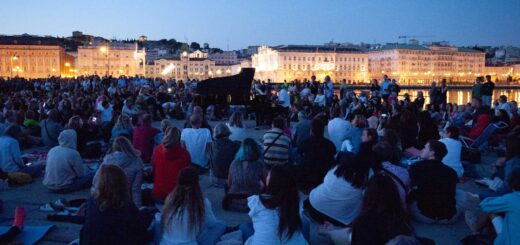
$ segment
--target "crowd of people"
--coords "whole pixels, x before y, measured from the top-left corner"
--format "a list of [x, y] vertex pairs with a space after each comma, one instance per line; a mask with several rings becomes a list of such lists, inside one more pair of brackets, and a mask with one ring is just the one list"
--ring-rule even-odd
[[[457, 105], [447, 101], [447, 80], [431, 83], [428, 104], [422, 91], [412, 100], [408, 94], [401, 95], [399, 83], [385, 76], [381, 83], [374, 79], [369, 90], [357, 94], [344, 80], [337, 89], [329, 76], [320, 82], [313, 76], [310, 80], [286, 82], [282, 84], [254, 81], [251, 94], [266, 96], [278, 110], [267, 118], [260, 109], [251, 116], [269, 119], [270, 127], [259, 140], [246, 135], [245, 119], [249, 112], [237, 107], [214, 105], [202, 109], [196, 92], [197, 80], [187, 82], [136, 77], [92, 77], [62, 78], [0, 80], [0, 176], [14, 186], [26, 184], [43, 175], [42, 183], [52, 193], [67, 193], [90, 188], [90, 195], [81, 202], [83, 228], [79, 235], [81, 244], [226, 244], [334, 244], [431, 244], [432, 239], [418, 236], [411, 221], [433, 224], [452, 224], [463, 216], [473, 232], [467, 239], [486, 239], [497, 244], [515, 244], [519, 242], [520, 202], [520, 118], [517, 103], [503, 95], [491, 102], [494, 85], [489, 77], [476, 79], [470, 103]], [[466, 160], [479, 149], [463, 146], [460, 137], [475, 141], [491, 126], [500, 122], [502, 126], [486, 140], [488, 149], [496, 149], [499, 155], [489, 188], [473, 194], [461, 190], [459, 184], [476, 175]], [[231, 212], [248, 212], [250, 220], [238, 226], [230, 226], [216, 217], [212, 210], [216, 204]], [[224, 193], [222, 200], [212, 202], [204, 195], [199, 182], [199, 175], [208, 175], [211, 185]], [[28, 149], [42, 149], [46, 154], [43, 160], [29, 159], [21, 153]], [[13, 226], [14, 233], [23, 229], [24, 210], [20, 206]], [[173, 120], [185, 120], [183, 129], [174, 125]], [[54, 210], [58, 204], [50, 203], [42, 208]], [[84, 162], [96, 160], [102, 162], [92, 167]], [[160, 128], [153, 127], [153, 121], [160, 121]], [[151, 189], [143, 188], [144, 183], [153, 184]], [[0, 239], [16, 237], [10, 233]]]

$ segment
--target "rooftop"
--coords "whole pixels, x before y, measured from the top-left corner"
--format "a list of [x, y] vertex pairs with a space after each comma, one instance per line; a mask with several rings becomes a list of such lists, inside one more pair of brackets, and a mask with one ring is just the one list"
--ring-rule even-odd
[[362, 50], [354, 48], [340, 47], [335, 46], [313, 45], [281, 45], [272, 47], [274, 50], [285, 52], [283, 51], [304, 52], [328, 52], [349, 53], [359, 53], [363, 52]]
[[10, 36], [0, 36], [0, 44], [5, 45], [54, 45], [63, 46], [63, 39], [58, 38], [54, 37], [50, 37], [46, 36], [46, 37], [27, 35], [29, 34], [22, 34], [24, 35]]

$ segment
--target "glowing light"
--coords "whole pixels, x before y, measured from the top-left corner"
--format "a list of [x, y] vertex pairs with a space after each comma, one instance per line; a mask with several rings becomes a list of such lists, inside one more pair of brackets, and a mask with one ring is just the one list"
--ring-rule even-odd
[[163, 74], [163, 76], [168, 74], [168, 73], [172, 72], [175, 67], [171, 62], [169, 65], [167, 65], [161, 73], [162, 76]]
[[67, 61], [64, 65], [66, 66], [64, 67], [70, 67], [72, 65], [68, 62]]
[[108, 48], [105, 46], [101, 46], [103, 47], [99, 47], [101, 48], [99, 49], [101, 53], [105, 53], [108, 52]]

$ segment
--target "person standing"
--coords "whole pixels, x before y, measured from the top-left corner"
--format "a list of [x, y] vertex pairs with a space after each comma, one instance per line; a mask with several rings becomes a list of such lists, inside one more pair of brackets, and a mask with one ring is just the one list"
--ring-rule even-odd
[[447, 102], [447, 95], [448, 87], [446, 83], [446, 79], [442, 79], [440, 82], [440, 98], [439, 100], [441, 104], [446, 104]]
[[331, 102], [332, 102], [334, 86], [332, 81], [329, 75], [325, 77], [324, 85], [324, 89], [326, 101], [327, 106], [330, 106]]
[[383, 81], [381, 83], [381, 88], [380, 86], [381, 92], [381, 93], [383, 100], [386, 100], [390, 94], [389, 88], [391, 84], [391, 82], [387, 75], [384, 75]]
[[484, 106], [491, 106], [492, 98], [493, 93], [495, 85], [493, 81], [492, 83], [491, 77], [490, 75], [486, 75], [486, 81], [482, 86], [481, 90], [482, 100]]
[[477, 98], [481, 100], [482, 100], [482, 86], [481, 81], [482, 83], [482, 77], [477, 77], [475, 81], [475, 83], [472, 88], [472, 98]]

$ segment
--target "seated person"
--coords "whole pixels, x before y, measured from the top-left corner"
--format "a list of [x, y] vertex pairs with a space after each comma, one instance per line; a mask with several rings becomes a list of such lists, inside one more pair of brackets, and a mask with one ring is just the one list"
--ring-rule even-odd
[[299, 180], [300, 188], [307, 193], [314, 188], [323, 182], [323, 179], [334, 163], [334, 157], [336, 153], [336, 149], [334, 143], [327, 139], [323, 135], [325, 126], [322, 120], [318, 119], [313, 119], [311, 123], [311, 136], [308, 138], [302, 141], [298, 148], [298, 152], [301, 156], [301, 161], [299, 167]]
[[245, 242], [245, 245], [257, 245], [270, 244], [274, 245], [281, 244], [294, 244], [303, 245], [308, 244], [301, 232], [302, 226], [302, 221], [299, 213], [300, 205], [296, 179], [294, 175], [288, 170], [286, 166], [273, 166], [268, 175], [266, 181], [266, 189], [264, 193], [260, 195], [254, 195], [248, 198], [248, 205], [250, 209], [249, 215], [253, 223], [246, 223], [240, 226]]
[[451, 126], [446, 129], [446, 134], [445, 132], [444, 138], [440, 139], [439, 141], [446, 145], [448, 151], [446, 156], [442, 160], [443, 163], [451, 168], [456, 172], [458, 177], [461, 178], [464, 172], [464, 169], [462, 165], [461, 158], [462, 144], [459, 139], [459, 130], [456, 126]]
[[389, 175], [392, 179], [399, 193], [401, 202], [404, 208], [406, 205], [406, 198], [408, 193], [410, 189], [410, 179], [408, 171], [404, 168], [400, 166], [400, 162], [393, 162], [394, 152], [392, 151], [392, 147], [389, 143], [385, 141], [381, 141], [373, 146], [372, 154], [374, 154], [376, 158], [375, 167], [374, 169], [377, 171], [381, 171]]
[[154, 139], [155, 135], [159, 133], [159, 130], [151, 126], [152, 118], [150, 114], [144, 114], [141, 118], [141, 124], [133, 130], [133, 147], [141, 152], [141, 158], [144, 163], [149, 163], [152, 156]]
[[174, 190], [170, 193], [166, 199], [163, 212], [160, 217], [161, 244], [216, 244], [224, 233], [226, 229], [226, 225], [216, 219], [209, 200], [203, 196], [199, 183], [199, 174], [197, 169], [193, 167], [188, 167], [180, 171], [178, 178], [178, 183]]
[[87, 172], [87, 168], [83, 164], [82, 158], [76, 148], [77, 136], [75, 131], [71, 129], [68, 129], [61, 132], [58, 138], [59, 146], [53, 147], [48, 153], [46, 161], [45, 173], [43, 181], [43, 185], [52, 191], [63, 193], [71, 192], [89, 187], [91, 185], [94, 174], [94, 172]]
[[412, 202], [409, 207], [410, 215], [418, 221], [425, 223], [433, 223], [450, 224], [456, 221], [459, 215], [458, 215], [455, 196], [456, 192], [456, 185], [458, 182], [457, 174], [454, 170], [442, 163], [441, 159], [445, 157], [447, 153], [446, 145], [436, 140], [429, 140], [421, 152], [421, 159], [423, 160], [412, 165], [409, 170], [412, 188], [409, 198]]
[[223, 208], [227, 209], [244, 210], [245, 202], [241, 203], [240, 200], [245, 201], [246, 198], [252, 195], [259, 195], [264, 186], [265, 168], [264, 164], [260, 158], [260, 150], [258, 145], [252, 138], [246, 138], [243, 142], [235, 158], [231, 164], [229, 170], [229, 174], [226, 185], [225, 190], [226, 193], [222, 202]]
[[22, 231], [24, 227], [24, 224], [26, 216], [26, 209], [21, 206], [16, 206], [15, 211], [14, 219], [11, 226], [8, 231], [2, 234], [0, 234], [0, 244], [18, 244], [18, 242], [16, 242], [16, 238]]
[[45, 119], [40, 122], [41, 134], [42, 139], [43, 143], [46, 147], [53, 147], [58, 145], [58, 137], [60, 133], [63, 129], [62, 125], [58, 122], [60, 122], [60, 117], [59, 112], [55, 109], [53, 109], [48, 112], [48, 119]]
[[80, 244], [99, 244], [145, 244], [152, 239], [147, 229], [150, 224], [152, 217], [138, 210], [131, 200], [127, 177], [124, 171], [116, 165], [109, 164], [100, 166], [99, 172], [94, 181], [95, 188], [86, 203], [86, 210], [85, 221], [80, 232]]
[[154, 184], [152, 192], [152, 197], [159, 203], [163, 203], [167, 195], [172, 191], [173, 191], [177, 183], [177, 177], [180, 171], [191, 164], [191, 159], [189, 154], [180, 144], [180, 131], [174, 127], [167, 129], [161, 145], [155, 147], [154, 153], [152, 159], [152, 170], [154, 178]]
[[41, 164], [35, 164], [30, 166], [26, 166], [23, 159], [22, 159], [18, 140], [22, 135], [22, 130], [20, 126], [14, 125], [9, 125], [5, 130], [0, 138], [0, 170], [3, 172], [8, 174], [16, 172], [22, 172], [30, 175], [34, 178], [41, 175], [43, 168], [44, 170], [45, 165]]
[[220, 187], [224, 187], [226, 181], [228, 177], [229, 168], [240, 146], [240, 142], [230, 140], [229, 137], [231, 135], [231, 131], [229, 129], [225, 124], [220, 123], [215, 126], [214, 131], [213, 142], [211, 146], [210, 169], [211, 167], [210, 176], [211, 182], [213, 186]]
[[208, 156], [211, 149], [212, 138], [210, 131], [206, 128], [202, 128], [202, 116], [198, 114], [195, 114], [190, 117], [191, 128], [183, 128], [181, 135], [181, 146], [185, 149], [190, 153], [192, 164], [198, 168], [204, 170], [208, 168]]
[[328, 171], [324, 179], [323, 183], [311, 191], [308, 199], [304, 202], [304, 206], [312, 219], [321, 224], [328, 222], [336, 226], [345, 227], [349, 226], [361, 211], [362, 205], [363, 188], [368, 180], [369, 168], [373, 163], [362, 155], [358, 155], [353, 158], [349, 157], [351, 154], [344, 153], [340, 153], [337, 160], [338, 164], [337, 166]]

